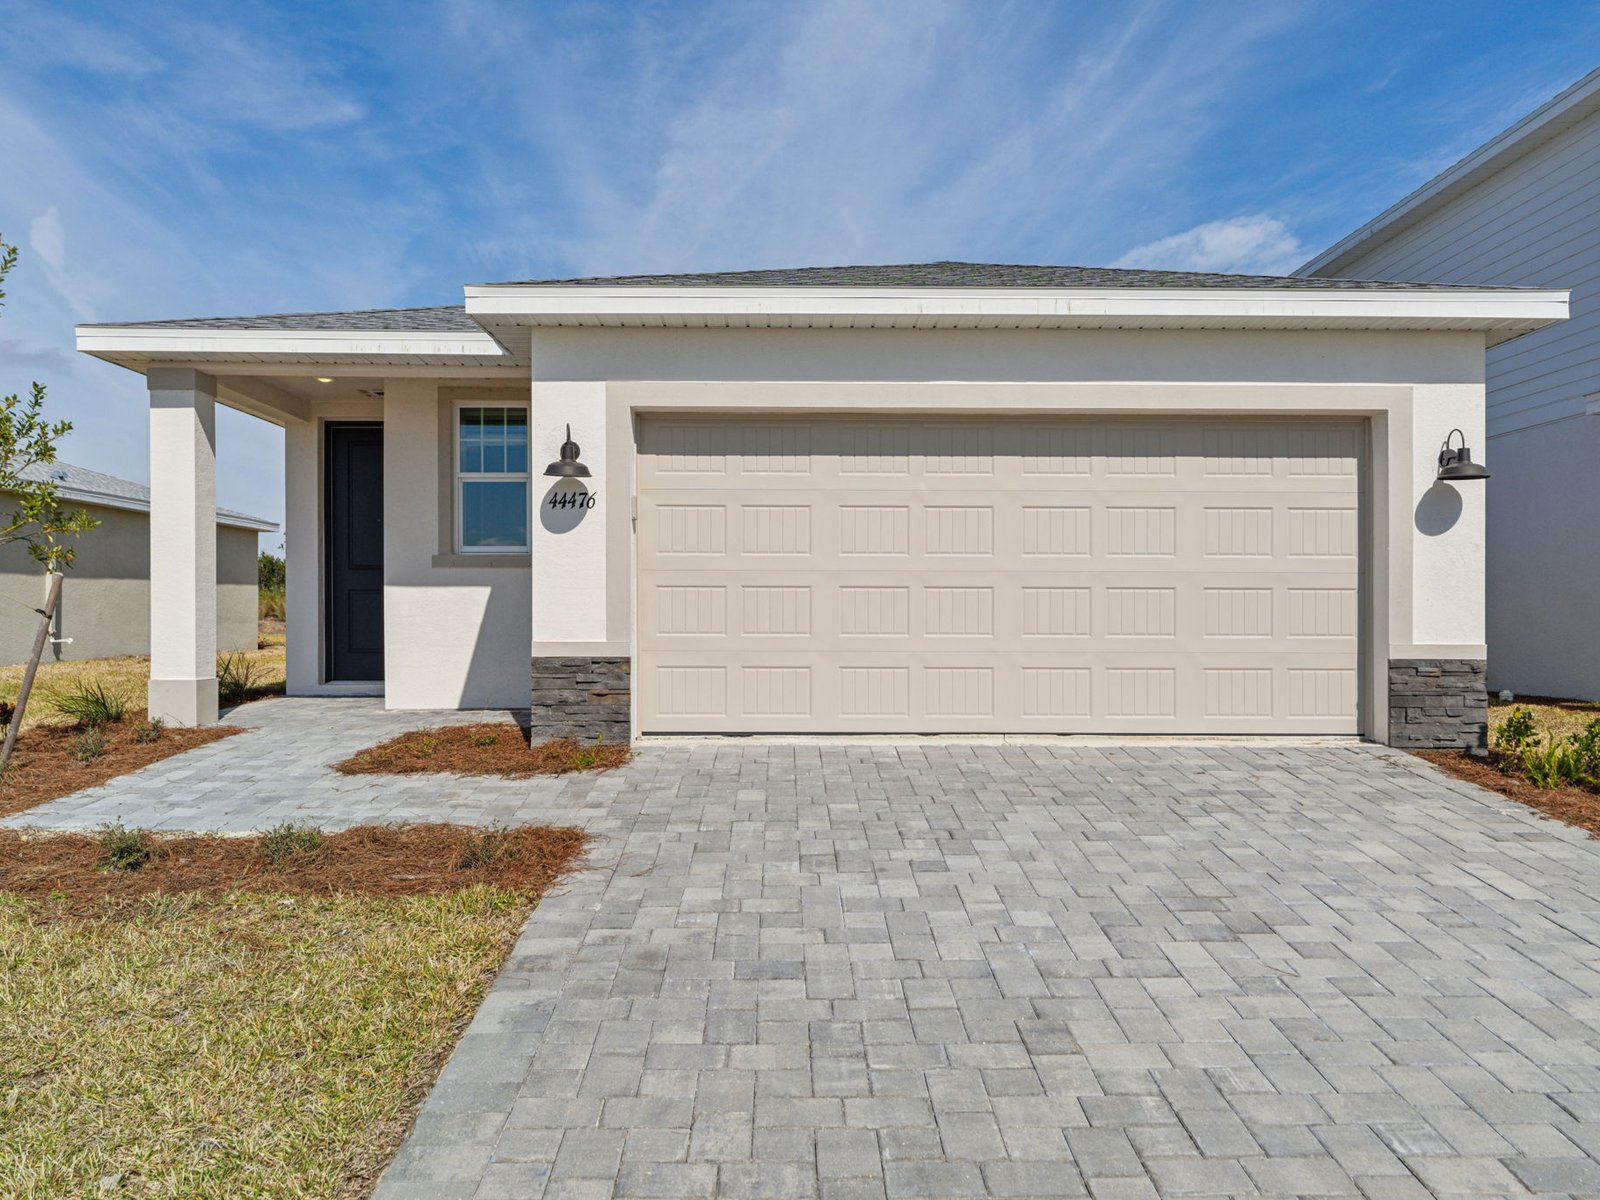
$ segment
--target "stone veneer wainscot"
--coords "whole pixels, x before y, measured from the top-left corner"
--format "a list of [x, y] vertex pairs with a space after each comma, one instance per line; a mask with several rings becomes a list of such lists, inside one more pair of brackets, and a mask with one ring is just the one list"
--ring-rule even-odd
[[627, 657], [537, 657], [532, 660], [532, 695], [531, 728], [534, 741], [560, 737], [572, 737], [589, 742], [599, 737], [607, 742], [627, 744], [631, 739], [631, 659]]
[[1389, 743], [1403, 749], [1460, 748], [1478, 752], [1486, 752], [1488, 725], [1486, 663], [1480, 660], [1450, 659], [1394, 659], [1389, 661]]

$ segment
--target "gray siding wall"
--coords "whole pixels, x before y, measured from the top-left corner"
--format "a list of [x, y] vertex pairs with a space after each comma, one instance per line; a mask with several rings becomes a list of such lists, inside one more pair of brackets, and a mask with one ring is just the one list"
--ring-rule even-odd
[[1600, 638], [1593, 634], [1595, 605], [1600, 594], [1600, 493], [1600, 416], [1585, 414], [1585, 395], [1600, 391], [1600, 112], [1513, 161], [1416, 224], [1338, 264], [1338, 275], [1402, 280], [1571, 288], [1571, 319], [1489, 350], [1487, 368], [1489, 446], [1474, 452], [1494, 475], [1487, 485], [1489, 684], [1495, 690], [1600, 699]]
[[[46, 661], [149, 654], [149, 519], [144, 513], [85, 505], [102, 524], [79, 540], [75, 565], [66, 573], [56, 636], [72, 638], [71, 644], [47, 647]], [[218, 650], [249, 649], [257, 645], [257, 532], [221, 526], [218, 530]], [[22, 545], [0, 546], [0, 663], [13, 664], [25, 661], [31, 649], [37, 620], [34, 610], [44, 602], [43, 570], [30, 558]]]

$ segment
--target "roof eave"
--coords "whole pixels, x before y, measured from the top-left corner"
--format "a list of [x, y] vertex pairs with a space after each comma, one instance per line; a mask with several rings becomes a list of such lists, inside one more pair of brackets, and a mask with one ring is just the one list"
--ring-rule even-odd
[[136, 370], [163, 363], [253, 362], [376, 365], [412, 360], [440, 366], [516, 366], [518, 359], [487, 330], [478, 333], [435, 331], [270, 330], [208, 329], [115, 325], [78, 325], [75, 330], [77, 351]]
[[466, 288], [467, 312], [488, 327], [639, 326], [709, 325], [770, 327], [836, 325], [858, 328], [1014, 328], [1474, 329], [1502, 341], [1567, 318], [1568, 292], [1554, 289], [1355, 289], [1079, 289], [587, 286], [566, 288], [485, 285]]

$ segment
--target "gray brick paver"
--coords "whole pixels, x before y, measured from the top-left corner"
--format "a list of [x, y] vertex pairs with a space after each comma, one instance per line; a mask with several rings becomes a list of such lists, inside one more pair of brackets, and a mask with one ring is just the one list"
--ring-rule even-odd
[[1196, 1192], [1409, 1196], [1600, 1193], [1600, 843], [1391, 752], [1359, 745], [781, 744], [726, 742], [646, 744], [630, 766], [607, 775], [528, 780], [340, 777], [327, 764], [407, 729], [511, 714], [384, 712], [375, 701], [271, 699], [229, 715], [249, 731], [5, 821], [10, 827], [85, 828], [107, 823], [247, 833], [290, 818], [326, 827], [396, 820], [579, 823], [598, 836], [594, 864], [540, 905], [375, 1197], [797, 1195], [817, 1198], [1088, 1194], [1100, 1200]]

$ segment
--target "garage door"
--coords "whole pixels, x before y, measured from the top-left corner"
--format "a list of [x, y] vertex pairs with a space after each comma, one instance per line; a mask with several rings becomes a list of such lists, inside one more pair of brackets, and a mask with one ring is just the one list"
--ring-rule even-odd
[[1360, 425], [1350, 424], [884, 419], [648, 419], [640, 429], [636, 692], [641, 732], [867, 732], [1348, 733], [1357, 732]]

